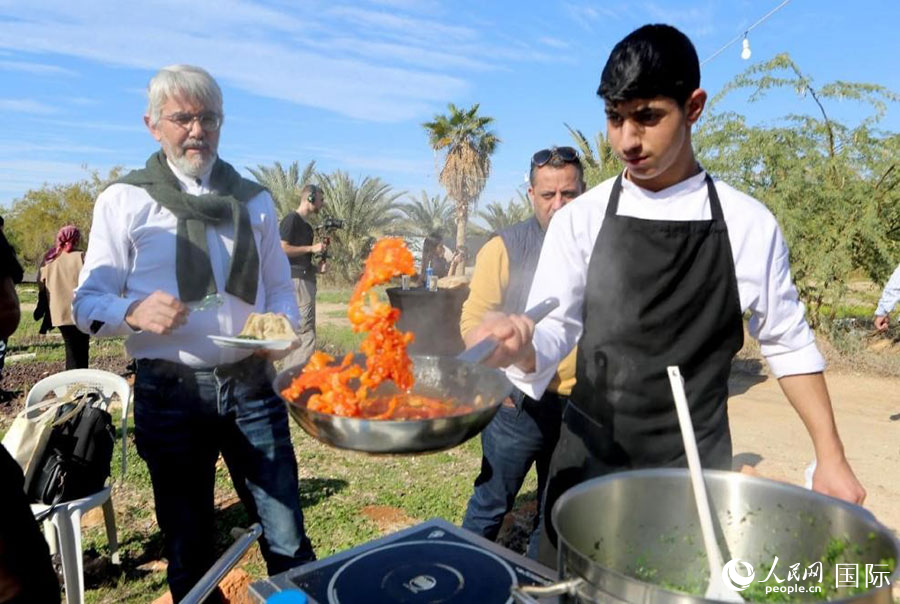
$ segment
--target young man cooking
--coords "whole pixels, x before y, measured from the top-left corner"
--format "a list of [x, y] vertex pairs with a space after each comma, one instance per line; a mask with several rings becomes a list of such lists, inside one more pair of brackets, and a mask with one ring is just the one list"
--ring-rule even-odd
[[623, 470], [687, 465], [665, 367], [678, 364], [685, 379], [692, 419], [704, 468], [732, 469], [732, 449], [726, 405], [731, 360], [743, 344], [743, 312], [750, 311], [749, 330], [813, 440], [817, 462], [814, 490], [860, 504], [866, 495], [844, 456], [823, 375], [824, 363], [790, 277], [788, 251], [776, 221], [764, 205], [707, 174], [694, 158], [690, 130], [701, 116], [707, 96], [700, 86], [699, 62], [691, 40], [670, 25], [646, 25], [616, 44], [604, 68], [598, 93], [605, 102], [609, 141], [626, 167], [620, 176], [603, 182], [557, 212], [548, 229], [527, 306], [550, 296], [560, 297], [561, 305], [536, 327], [523, 314], [493, 318], [479, 325], [480, 336], [491, 334], [503, 342], [489, 361], [504, 368], [514, 384], [531, 398], [539, 399], [561, 360], [577, 343], [576, 384], [564, 413], [559, 443], [553, 455], [546, 495], [541, 561], [554, 567], [556, 534], [549, 520], [553, 504], [565, 490], [587, 479]]

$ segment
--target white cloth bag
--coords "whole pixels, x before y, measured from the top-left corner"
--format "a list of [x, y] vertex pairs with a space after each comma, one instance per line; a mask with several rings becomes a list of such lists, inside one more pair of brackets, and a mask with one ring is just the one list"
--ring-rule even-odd
[[54, 398], [23, 409], [15, 418], [8, 431], [3, 438], [2, 444], [21, 467], [25, 476], [25, 484], [28, 485], [42, 458], [53, 427], [59, 421], [55, 421], [57, 408], [67, 403], [73, 402], [73, 397], [68, 394], [60, 399]]

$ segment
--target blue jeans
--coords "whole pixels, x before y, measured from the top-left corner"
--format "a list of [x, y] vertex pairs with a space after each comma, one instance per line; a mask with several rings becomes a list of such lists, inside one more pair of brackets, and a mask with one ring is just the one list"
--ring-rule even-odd
[[157, 519], [164, 538], [168, 567], [168, 584], [177, 603], [215, 562], [214, 480], [217, 459], [221, 451], [236, 490], [252, 521], [260, 521], [264, 531], [260, 544], [270, 576], [315, 559], [311, 544], [305, 534], [299, 498], [297, 467], [290, 438], [286, 407], [271, 388], [271, 365], [260, 358], [252, 357], [233, 365], [207, 370], [194, 370], [180, 364], [158, 360], [138, 359], [135, 383], [135, 439], [139, 455], [147, 462], [153, 487]]
[[514, 407], [504, 403], [481, 435], [483, 452], [481, 470], [475, 481], [473, 494], [468, 503], [462, 527], [494, 541], [500, 530], [504, 516], [512, 509], [516, 497], [532, 464], [536, 464], [538, 482], [537, 491], [538, 510], [534, 520], [528, 546], [528, 557], [536, 557], [542, 514], [542, 502], [550, 461], [559, 437], [562, 409], [567, 399], [548, 391], [539, 402], [518, 393]]

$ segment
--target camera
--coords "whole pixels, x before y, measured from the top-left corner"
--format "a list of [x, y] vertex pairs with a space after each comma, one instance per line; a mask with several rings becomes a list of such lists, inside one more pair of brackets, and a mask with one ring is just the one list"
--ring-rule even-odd
[[317, 227], [318, 230], [332, 231], [342, 229], [344, 228], [344, 220], [332, 217], [328, 216], [330, 217], [325, 217]]
[[320, 273], [326, 272], [326, 262], [329, 257], [327, 246], [331, 244], [331, 234], [336, 231], [344, 228], [344, 220], [328, 216], [323, 218], [319, 224], [314, 227], [316, 233], [326, 247], [320, 252], [314, 255], [314, 261], [318, 264]]

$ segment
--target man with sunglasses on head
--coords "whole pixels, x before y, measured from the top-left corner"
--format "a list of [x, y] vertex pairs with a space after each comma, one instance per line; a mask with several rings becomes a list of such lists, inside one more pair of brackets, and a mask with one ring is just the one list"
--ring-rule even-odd
[[[497, 537], [505, 514], [509, 512], [532, 464], [536, 464], [538, 505], [528, 546], [529, 556], [536, 557], [542, 507], [541, 503], [551, 456], [558, 440], [562, 409], [575, 381], [575, 352], [573, 349], [561, 362], [545, 391], [534, 399], [517, 389], [503, 404], [482, 435], [483, 461], [461, 526], [494, 541]], [[536, 152], [531, 159], [528, 194], [535, 214], [527, 220], [502, 230], [482, 247], [477, 255], [468, 298], [463, 306], [460, 327], [466, 346], [472, 346], [480, 340], [475, 330], [484, 318], [492, 313], [520, 313], [524, 311], [547, 228], [556, 212], [584, 192], [583, 168], [575, 150], [570, 147], [553, 147]]]
[[[90, 241], [72, 307], [79, 329], [97, 336], [127, 336], [126, 350], [137, 361], [134, 388], [135, 440], [138, 452], [147, 463], [153, 487], [157, 520], [164, 538], [169, 585], [174, 601], [180, 601], [216, 560], [215, 480], [217, 459], [221, 453], [251, 522], [261, 521], [264, 533], [260, 543], [269, 574], [277, 574], [315, 558], [305, 531], [298, 495], [298, 476], [285, 406], [272, 389], [272, 352], [220, 347], [208, 336], [235, 336], [251, 313], [280, 312], [295, 326], [299, 317], [286, 256], [281, 247], [275, 208], [269, 193], [261, 186], [242, 177], [217, 155], [223, 107], [221, 90], [213, 78], [201, 68], [185, 65], [165, 67], [150, 80], [145, 125], [162, 148], [151, 155], [143, 169], [133, 171], [101, 192], [95, 204]], [[218, 592], [206, 601], [221, 601]]]
[[313, 184], [308, 184], [300, 189], [300, 202], [295, 212], [290, 213], [282, 219], [280, 226], [281, 247], [288, 257], [300, 315], [300, 324], [298, 332], [299, 346], [285, 358], [285, 366], [292, 366], [305, 363], [315, 350], [315, 303], [318, 267], [313, 261], [313, 255], [323, 252], [326, 248], [323, 242], [314, 243], [314, 230], [307, 220], [311, 215], [319, 214], [325, 203], [324, 193], [321, 188]]
[[[502, 341], [490, 362], [505, 367], [512, 382], [530, 396], [541, 397], [560, 359], [577, 343], [576, 383], [563, 415], [559, 443], [552, 459], [544, 504], [547, 511], [567, 489], [591, 478], [633, 469], [686, 466], [684, 450], [666, 366], [680, 366], [703, 468], [731, 470], [732, 450], [726, 402], [731, 361], [743, 344], [743, 313], [749, 312], [748, 332], [756, 338], [772, 372], [811, 435], [817, 460], [813, 489], [858, 504], [866, 497], [845, 456], [822, 371], [825, 365], [790, 276], [788, 251], [775, 218], [763, 204], [705, 173], [692, 150], [691, 130], [705, 109], [706, 93], [700, 87], [699, 61], [692, 43], [683, 33], [668, 25], [647, 25], [629, 34], [614, 47], [602, 73], [598, 93], [605, 103], [608, 141], [626, 167], [623, 173], [597, 186], [558, 212], [549, 227], [528, 303], [558, 295], [561, 305], [537, 326], [523, 315], [508, 315], [483, 323], [476, 331], [477, 337], [492, 335]], [[556, 565], [554, 527], [545, 514], [539, 558], [548, 565]]]

